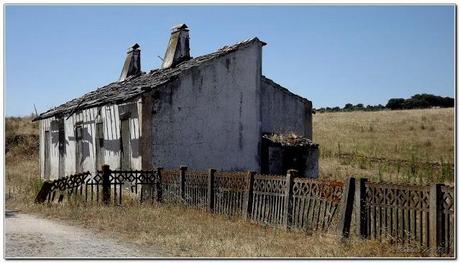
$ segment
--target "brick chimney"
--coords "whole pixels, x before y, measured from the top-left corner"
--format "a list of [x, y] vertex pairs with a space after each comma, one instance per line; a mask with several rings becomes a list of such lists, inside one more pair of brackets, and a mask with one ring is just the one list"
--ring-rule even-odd
[[140, 54], [140, 49], [137, 49], [140, 47], [137, 43], [128, 49], [127, 54], [122, 71], [120, 76], [119, 81], [122, 81], [128, 78], [128, 77], [137, 75], [141, 73]]
[[171, 36], [168, 45], [164, 58], [163, 65], [162, 63], [162, 68], [166, 68], [173, 67], [182, 62], [190, 59], [189, 36], [189, 32], [188, 28], [186, 24], [180, 24], [172, 28]]

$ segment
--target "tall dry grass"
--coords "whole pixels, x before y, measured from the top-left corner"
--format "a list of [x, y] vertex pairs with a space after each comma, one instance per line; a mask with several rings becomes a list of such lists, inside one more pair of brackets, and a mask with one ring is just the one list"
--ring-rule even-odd
[[5, 119], [5, 187], [4, 187], [7, 206], [18, 206], [33, 202], [35, 195], [39, 190], [42, 182], [39, 176], [39, 170], [38, 151], [39, 147], [38, 136], [38, 122], [32, 122], [32, 117], [17, 118], [19, 117], [10, 117]]
[[[364, 176], [378, 180], [412, 182], [410, 183], [452, 182], [454, 178], [452, 167], [454, 160], [454, 109], [429, 109], [394, 111], [319, 113], [313, 115], [313, 140], [320, 145], [321, 158], [320, 163], [321, 176], [328, 177], [341, 178], [352, 175], [359, 177]], [[365, 157], [388, 159], [381, 162], [369, 162]], [[435, 163], [440, 164], [434, 168], [428, 167], [425, 163]], [[397, 165], [394, 161], [403, 160], [407, 165]], [[345, 153], [349, 154], [352, 158], [338, 158]]]
[[442, 159], [452, 163], [454, 159], [454, 108], [445, 109], [430, 109], [368, 112], [360, 111], [353, 112], [321, 113], [315, 114], [313, 120], [313, 129], [314, 141], [320, 144], [323, 152], [338, 152], [340, 147], [342, 152], [358, 152], [370, 156], [377, 156], [392, 159], [401, 159], [410, 160], [414, 153], [422, 160], [438, 162]]
[[409, 250], [383, 242], [360, 240], [356, 238], [342, 242], [335, 235], [316, 233], [310, 234], [298, 231], [286, 231], [282, 229], [258, 225], [236, 218], [206, 213], [205, 211], [185, 207], [180, 205], [156, 204], [146, 204], [142, 205], [128, 204], [120, 207], [105, 207], [78, 205], [56, 206], [29, 206], [28, 211], [51, 218], [69, 221], [89, 229], [118, 237], [147, 248], [152, 247], [159, 248], [170, 253], [174, 256], [185, 257], [376, 257], [387, 257], [428, 256], [422, 249]]
[[[118, 206], [103, 207], [79, 203], [70, 203], [59, 205], [33, 205], [33, 200], [42, 182], [38, 178], [38, 143], [37, 139], [38, 128], [36, 123], [32, 123], [28, 120], [6, 119], [7, 138], [11, 143], [6, 154], [6, 206], [29, 212], [79, 225], [89, 229], [122, 238], [127, 241], [136, 243], [148, 249], [150, 247], [159, 247], [175, 256], [226, 257], [384, 257], [428, 256], [424, 249], [414, 248], [410, 250], [383, 242], [361, 240], [356, 237], [344, 242], [340, 241], [336, 236], [331, 234], [288, 231], [271, 227], [258, 225], [240, 219], [211, 214], [182, 206], [174, 206], [166, 204], [140, 204], [133, 202]], [[315, 115], [314, 124], [319, 127], [315, 129], [315, 138], [326, 149], [332, 149], [336, 139], [323, 136], [338, 136], [338, 132], [327, 130], [318, 123], [318, 115]], [[345, 169], [339, 173], [331, 173], [338, 177], [355, 173], [353, 166], [340, 164], [338, 160], [331, 158], [334, 163], [330, 167]], [[342, 124], [347, 116], [338, 115], [337, 128], [340, 129]], [[321, 159], [321, 176], [325, 177], [325, 160]], [[322, 123], [322, 125], [334, 129], [335, 125]], [[359, 136], [353, 136], [355, 142], [359, 142]], [[372, 171], [358, 169], [370, 174]], [[324, 114], [324, 118], [333, 118]], [[354, 141], [348, 138], [350, 145]], [[374, 149], [386, 149], [378, 146]], [[322, 130], [323, 134], [316, 130]]]

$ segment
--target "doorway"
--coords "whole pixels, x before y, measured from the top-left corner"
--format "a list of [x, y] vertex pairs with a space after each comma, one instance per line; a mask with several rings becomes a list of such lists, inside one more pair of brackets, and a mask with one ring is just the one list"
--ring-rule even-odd
[[44, 178], [45, 180], [49, 180], [50, 178], [50, 135], [49, 131], [45, 131], [44, 136]]
[[96, 123], [96, 170], [102, 169], [102, 165], [104, 164], [104, 135], [103, 124], [101, 121], [100, 123]]
[[76, 164], [75, 162], [76, 168], [76, 173], [81, 173], [82, 171], [83, 153], [82, 155], [83, 147], [82, 143], [83, 135], [83, 130], [81, 125], [77, 125], [75, 128], [75, 156]]
[[120, 148], [120, 152], [121, 170], [130, 170], [131, 168], [131, 155], [130, 140], [129, 119], [130, 118], [125, 118], [121, 120], [121, 127]]
[[66, 150], [65, 145], [65, 137], [64, 122], [62, 119], [59, 121], [58, 128], [58, 139], [59, 159], [59, 178], [64, 177], [65, 175], [65, 152]]

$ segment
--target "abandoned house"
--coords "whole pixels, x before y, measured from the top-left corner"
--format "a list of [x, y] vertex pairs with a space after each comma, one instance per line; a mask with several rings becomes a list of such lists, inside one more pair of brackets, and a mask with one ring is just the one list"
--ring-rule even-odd
[[[267, 44], [255, 37], [230, 46], [225, 46], [212, 53], [194, 58], [190, 56], [189, 30], [184, 23], [173, 28], [161, 67], [147, 73], [141, 71], [140, 46], [136, 44], [129, 49], [119, 80], [42, 113], [34, 119], [40, 123], [40, 160], [41, 176], [46, 179], [53, 179], [85, 171], [93, 172], [104, 164], [110, 165], [111, 169], [133, 170], [150, 169], [154, 167], [175, 168], [185, 165], [194, 170], [204, 170], [211, 168], [226, 171], [251, 170], [266, 173], [279, 174], [290, 168], [296, 168], [306, 175], [317, 176], [305, 169], [317, 169], [317, 148], [312, 142], [312, 102], [294, 94], [262, 75], [262, 47]], [[272, 134], [294, 134], [304, 139], [298, 148], [291, 144], [286, 147], [282, 142], [270, 139]], [[286, 156], [294, 156], [295, 162], [285, 161]], [[300, 154], [295, 154], [294, 148], [301, 150]], [[311, 146], [305, 148], [305, 142]]]

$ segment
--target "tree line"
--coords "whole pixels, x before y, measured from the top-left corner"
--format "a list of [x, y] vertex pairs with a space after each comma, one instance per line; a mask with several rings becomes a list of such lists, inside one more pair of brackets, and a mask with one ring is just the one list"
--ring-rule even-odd
[[407, 99], [401, 98], [390, 98], [385, 106], [381, 104], [375, 105], [369, 105], [365, 106], [361, 103], [355, 104], [347, 103], [343, 108], [337, 107], [323, 107], [318, 109], [314, 109], [314, 112], [336, 112], [359, 111], [376, 111], [388, 109], [391, 110], [416, 109], [433, 108], [443, 108], [454, 107], [455, 104], [454, 99], [455, 98], [438, 96], [430, 94], [417, 94]]

